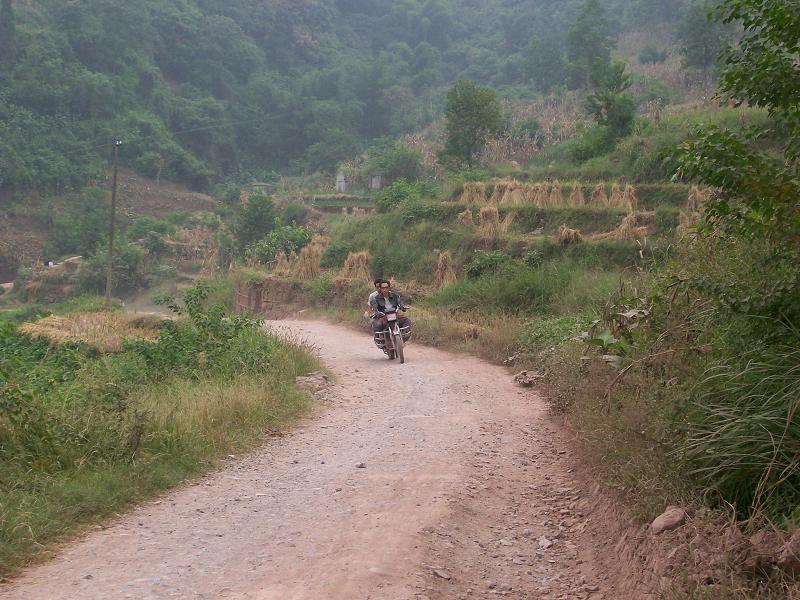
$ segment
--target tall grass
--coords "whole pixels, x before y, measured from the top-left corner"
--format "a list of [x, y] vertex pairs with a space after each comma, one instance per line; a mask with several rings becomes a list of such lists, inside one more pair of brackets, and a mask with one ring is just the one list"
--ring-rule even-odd
[[709, 370], [698, 384], [698, 395], [691, 408], [689, 433], [682, 449], [693, 473], [704, 486], [719, 493], [719, 498], [734, 505], [742, 515], [764, 513], [773, 518], [783, 518], [796, 522], [800, 517], [800, 398], [800, 330], [795, 329], [793, 343], [776, 345], [762, 344], [739, 356], [727, 356]]
[[187, 294], [187, 321], [165, 323], [156, 341], [127, 342], [117, 354], [102, 354], [86, 345], [64, 344], [58, 346], [23, 335], [7, 322], [0, 327], [0, 574], [8, 573], [48, 544], [130, 503], [211, 467], [220, 458], [255, 446], [267, 432], [281, 429], [304, 411], [309, 399], [294, 386], [296, 376], [318, 369], [318, 363], [304, 348], [281, 341], [261, 330], [257, 322], [228, 315], [220, 308], [203, 305], [204, 293]]

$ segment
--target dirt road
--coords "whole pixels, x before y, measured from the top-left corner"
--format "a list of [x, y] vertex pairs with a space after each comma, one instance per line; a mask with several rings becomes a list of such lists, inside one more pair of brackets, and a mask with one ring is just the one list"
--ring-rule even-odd
[[569, 450], [536, 393], [516, 387], [506, 371], [475, 359], [410, 344], [405, 366], [386, 360], [362, 333], [317, 322], [285, 322], [276, 325], [314, 343], [337, 380], [323, 395], [321, 410], [291, 434], [274, 440], [248, 457], [232, 460], [225, 469], [139, 508], [63, 550], [52, 562], [33, 568], [0, 589], [0, 599], [230, 598], [272, 600], [463, 598], [619, 599], [596, 559], [597, 541], [589, 534], [588, 491], [574, 478]]

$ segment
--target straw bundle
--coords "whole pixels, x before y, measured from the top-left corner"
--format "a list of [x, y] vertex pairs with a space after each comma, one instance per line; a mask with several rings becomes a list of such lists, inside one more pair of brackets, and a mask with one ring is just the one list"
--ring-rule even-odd
[[45, 339], [54, 344], [74, 343], [83, 342], [103, 352], [117, 352], [121, 350], [125, 339], [153, 341], [157, 339], [163, 318], [152, 315], [138, 315], [119, 312], [97, 312], [95, 313], [78, 313], [65, 316], [52, 316], [41, 319], [34, 323], [27, 323], [20, 326], [20, 331], [40, 339]]
[[619, 241], [632, 242], [637, 241], [644, 242], [648, 232], [647, 227], [641, 226], [637, 226], [637, 215], [634, 213], [629, 213], [622, 221], [618, 227], [604, 237]]
[[513, 223], [516, 217], [516, 213], [509, 212], [506, 215], [502, 223], [500, 224], [499, 231], [504, 234], [507, 233], [510, 227]]
[[580, 183], [576, 182], [573, 187], [569, 197], [568, 203], [569, 207], [574, 208], [579, 208], [585, 206], [585, 199], [582, 187]]
[[457, 219], [457, 223], [468, 226], [474, 226], [473, 214], [471, 209], [466, 209], [466, 210], [458, 214]]
[[434, 279], [435, 287], [440, 289], [456, 281], [457, 278], [453, 266], [453, 260], [451, 255], [448, 251], [440, 252]]
[[626, 185], [625, 189], [623, 193], [623, 203], [626, 210], [630, 213], [635, 213], [638, 209], [638, 199], [635, 194], [635, 189], [630, 185]]
[[499, 212], [496, 206], [489, 205], [480, 209], [480, 223], [478, 231], [479, 235], [486, 239], [495, 239], [501, 232], [501, 224], [499, 218]]
[[542, 183], [538, 183], [534, 186], [533, 203], [537, 208], [543, 208], [547, 207], [548, 201], [548, 193], [546, 185]]
[[553, 208], [557, 208], [562, 206], [564, 204], [564, 200], [559, 181], [555, 180], [553, 184], [552, 188], [550, 192], [549, 201], [548, 205]]
[[598, 183], [595, 187], [592, 192], [590, 201], [591, 205], [599, 207], [609, 207], [609, 200], [606, 194], [605, 187], [604, 183]]
[[312, 243], [303, 248], [300, 253], [298, 260], [296, 264], [297, 274], [301, 279], [310, 280], [319, 276], [321, 272], [320, 264], [323, 247], [321, 244], [316, 244]]
[[272, 271], [277, 274], [281, 274], [283, 275], [288, 274], [290, 265], [286, 253], [281, 251], [276, 254], [276, 263]]
[[679, 211], [679, 223], [677, 230], [680, 235], [685, 235], [690, 234], [692, 229], [698, 225], [702, 217], [703, 209], [704, 204], [710, 199], [712, 191], [709, 189], [703, 190], [696, 186], [691, 186], [686, 207]]
[[562, 224], [559, 230], [557, 239], [560, 244], [567, 245], [580, 243], [583, 241], [583, 237], [579, 230], [571, 229]]
[[508, 188], [506, 193], [503, 199], [503, 203], [517, 206], [520, 205], [525, 204], [527, 195], [526, 190], [527, 186], [518, 182], [514, 181]]
[[369, 263], [370, 257], [367, 251], [355, 253], [349, 252], [341, 273], [342, 278], [370, 280]]
[[471, 205], [474, 204], [483, 204], [486, 200], [486, 187], [484, 183], [480, 182], [465, 182], [463, 186], [463, 191], [461, 196], [461, 200], [466, 203]]
[[489, 203], [494, 205], [500, 204], [503, 200], [510, 186], [513, 182], [507, 179], [500, 179], [496, 180], [491, 198], [489, 199]]
[[611, 196], [609, 200], [609, 207], [614, 208], [624, 208], [623, 194], [621, 186], [617, 183], [612, 185]]

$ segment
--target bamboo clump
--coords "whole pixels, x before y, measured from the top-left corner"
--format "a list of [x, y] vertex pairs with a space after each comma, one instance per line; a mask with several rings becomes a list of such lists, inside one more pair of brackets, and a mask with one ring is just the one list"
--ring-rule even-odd
[[569, 228], [563, 223], [559, 230], [557, 239], [559, 244], [564, 245], [569, 245], [583, 242], [583, 237], [579, 230]]
[[434, 278], [434, 284], [437, 289], [441, 289], [449, 284], [454, 283], [457, 279], [453, 266], [453, 260], [450, 252], [444, 251], [439, 254], [438, 262]]
[[351, 279], [357, 279], [370, 280], [369, 262], [370, 257], [368, 252], [365, 251], [356, 253], [349, 252], [341, 273], [341, 277]]
[[569, 207], [574, 208], [580, 208], [585, 206], [585, 199], [582, 186], [579, 182], [576, 182], [573, 187], [569, 197], [568, 203]]
[[462, 225], [469, 226], [473, 226], [474, 224], [473, 214], [471, 209], [466, 209], [466, 210], [458, 214], [457, 218], [457, 222]]
[[462, 202], [464, 202], [470, 205], [477, 204], [483, 204], [486, 200], [486, 187], [484, 183], [480, 182], [465, 182], [463, 186], [463, 191], [461, 197]]

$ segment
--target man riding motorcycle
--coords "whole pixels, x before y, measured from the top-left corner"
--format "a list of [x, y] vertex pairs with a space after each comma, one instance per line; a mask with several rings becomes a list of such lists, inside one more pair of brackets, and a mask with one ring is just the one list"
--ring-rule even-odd
[[[386, 325], [384, 315], [388, 312], [401, 312], [408, 308], [403, 305], [399, 295], [395, 292], [391, 291], [389, 282], [384, 280], [380, 284], [378, 290], [379, 293], [369, 299], [372, 317], [372, 326], [374, 334], [379, 334], [385, 329]], [[397, 322], [403, 334], [404, 339], [410, 336], [411, 321], [407, 317], [398, 315]]]

